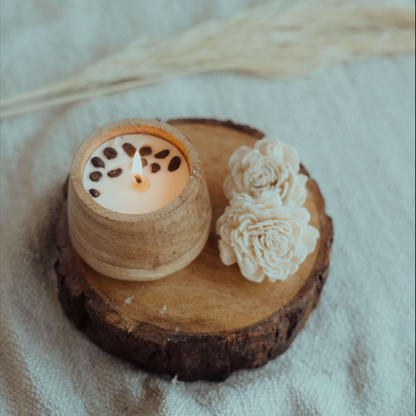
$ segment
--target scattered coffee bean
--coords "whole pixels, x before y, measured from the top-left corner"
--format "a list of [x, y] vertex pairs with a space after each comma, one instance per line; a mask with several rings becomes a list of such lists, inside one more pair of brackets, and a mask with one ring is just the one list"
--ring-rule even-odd
[[151, 169], [152, 173], [154, 173], [158, 172], [161, 168], [159, 164], [155, 163], [154, 163], [152, 164], [151, 165]]
[[108, 172], [107, 174], [109, 177], [114, 178], [120, 176], [122, 172], [122, 169], [120, 168], [116, 169], [115, 169]]
[[147, 165], [148, 163], [146, 159], [142, 158], [141, 159], [142, 167], [148, 166]]
[[129, 143], [125, 143], [123, 146], [123, 148], [130, 158], [134, 156], [136, 152], [136, 148], [132, 145]]
[[146, 146], [144, 147], [142, 147], [139, 152], [141, 156], [147, 156], [152, 154], [152, 151], [150, 147]]
[[104, 151], [104, 156], [105, 154], [106, 158], [110, 160], [116, 158], [117, 156], [117, 151], [114, 149], [110, 147], [106, 147]]
[[98, 171], [95, 171], [91, 173], [90, 176], [91, 181], [96, 182], [97, 182], [101, 179], [102, 175], [102, 173]]
[[102, 159], [98, 157], [95, 157], [91, 159], [91, 163], [92, 163], [94, 167], [99, 168], [105, 168], [105, 164], [103, 160]]
[[169, 155], [170, 151], [168, 150], [164, 150], [160, 152], [155, 155], [155, 158], [159, 159], [163, 159], [167, 157]]
[[179, 157], [175, 156], [176, 157], [173, 157], [169, 164], [168, 169], [168, 170], [172, 172], [177, 170], [180, 166], [181, 162], [181, 159]]
[[92, 197], [96, 198], [100, 196], [100, 192], [98, 190], [94, 189], [90, 189], [89, 192], [90, 193]]

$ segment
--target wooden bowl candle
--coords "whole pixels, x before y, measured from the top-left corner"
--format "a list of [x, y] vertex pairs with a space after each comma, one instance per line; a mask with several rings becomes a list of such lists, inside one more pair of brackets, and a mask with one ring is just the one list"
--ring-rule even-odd
[[69, 233], [73, 247], [83, 260], [99, 273], [121, 280], [146, 281], [162, 278], [179, 270], [191, 263], [203, 249], [208, 238], [212, 212], [206, 181], [198, 153], [187, 137], [173, 126], [158, 121], [146, 119], [128, 119], [111, 123], [98, 129], [88, 136], [75, 153], [70, 172], [68, 199], [68, 219]]

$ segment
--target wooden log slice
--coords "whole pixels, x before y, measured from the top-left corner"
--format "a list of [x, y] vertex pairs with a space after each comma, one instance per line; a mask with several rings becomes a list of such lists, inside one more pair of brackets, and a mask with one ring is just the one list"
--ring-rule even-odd
[[227, 267], [219, 260], [218, 239], [214, 225], [228, 203], [223, 193], [222, 184], [227, 172], [227, 163], [231, 154], [241, 145], [254, 146], [254, 140], [263, 138], [262, 133], [252, 128], [214, 120], [198, 119], [169, 121], [182, 132], [196, 145], [203, 164], [213, 207], [213, 218], [208, 243], [199, 257], [186, 268], [164, 279], [144, 283], [115, 280], [100, 274], [89, 267], [73, 250], [68, 235], [65, 197], [56, 231], [56, 241], [60, 252], [56, 267], [60, 301], [65, 312], [78, 328], [86, 332], [93, 341], [109, 353], [135, 363], [154, 372], [168, 374], [185, 381], [206, 380], [224, 381], [235, 370], [260, 367], [287, 350], [317, 304], [323, 286], [328, 276], [329, 258], [333, 236], [332, 220], [326, 215], [324, 201], [315, 180], [309, 179], [306, 207], [311, 212], [311, 224], [319, 229], [321, 235], [315, 252], [310, 254], [297, 273], [283, 282], [271, 283], [267, 281], [261, 284], [250, 282], [243, 278], [237, 265]]

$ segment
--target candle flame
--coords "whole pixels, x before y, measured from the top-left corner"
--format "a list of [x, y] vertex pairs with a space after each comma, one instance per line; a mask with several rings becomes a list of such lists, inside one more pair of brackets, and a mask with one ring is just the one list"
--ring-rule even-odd
[[141, 181], [141, 176], [142, 178], [143, 172], [142, 163], [140, 154], [136, 150], [136, 153], [133, 159], [132, 168], [132, 174], [136, 179], [137, 182]]

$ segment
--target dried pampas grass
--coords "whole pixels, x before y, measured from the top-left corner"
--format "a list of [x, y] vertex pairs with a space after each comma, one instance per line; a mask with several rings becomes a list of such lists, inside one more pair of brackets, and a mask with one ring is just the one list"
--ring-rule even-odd
[[1, 112], [1, 119], [29, 111], [100, 96], [106, 94], [138, 87], [176, 77], [213, 71], [233, 71], [273, 78], [289, 78], [305, 76], [326, 65], [337, 62], [346, 63], [375, 56], [415, 53], [415, 16], [413, 7], [375, 0], [337, 1], [312, 0], [308, 1], [291, 0], [271, 3], [248, 10], [225, 21], [210, 21], [167, 40], [159, 40], [147, 34], [131, 44], [124, 50], [87, 67], [80, 75], [61, 83], [30, 92], [21, 96], [6, 98], [1, 101], [1, 107], [6, 109]]

